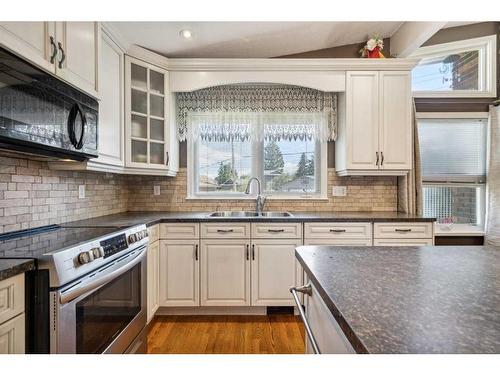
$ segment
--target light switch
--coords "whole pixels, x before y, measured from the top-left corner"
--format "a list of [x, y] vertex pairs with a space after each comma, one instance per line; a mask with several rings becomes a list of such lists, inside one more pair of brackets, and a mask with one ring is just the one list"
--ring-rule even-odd
[[84, 199], [85, 197], [85, 185], [79, 185], [78, 188], [78, 198], [80, 199]]
[[345, 186], [333, 186], [332, 189], [332, 195], [335, 197], [343, 197], [347, 195], [347, 187]]
[[155, 185], [154, 188], [154, 195], [160, 195], [160, 187], [159, 185]]

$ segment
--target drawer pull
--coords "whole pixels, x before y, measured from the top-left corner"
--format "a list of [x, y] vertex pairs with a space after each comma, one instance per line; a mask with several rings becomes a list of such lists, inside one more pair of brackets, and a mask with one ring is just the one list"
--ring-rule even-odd
[[232, 229], [217, 229], [217, 232], [220, 233], [231, 233], [235, 231]]
[[347, 231], [344, 229], [330, 229], [330, 232], [335, 233], [343, 233]]
[[413, 231], [410, 229], [395, 229], [395, 232], [407, 233]]
[[268, 229], [268, 232], [273, 233], [280, 233], [286, 231], [283, 229]]
[[301, 318], [304, 324], [305, 329], [313, 350], [314, 354], [321, 354], [318, 346], [312, 331], [310, 327], [302, 305], [300, 301], [297, 293], [299, 292], [311, 296], [312, 294], [312, 288], [310, 284], [308, 284], [301, 287], [290, 287], [290, 291], [294, 299]]

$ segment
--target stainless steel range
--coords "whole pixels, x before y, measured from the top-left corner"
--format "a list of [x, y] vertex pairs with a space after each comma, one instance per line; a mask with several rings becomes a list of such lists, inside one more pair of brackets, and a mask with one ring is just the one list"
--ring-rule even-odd
[[26, 331], [35, 338], [31, 346], [31, 352], [70, 353], [114, 353], [145, 352], [146, 298], [146, 251], [149, 240], [145, 224], [126, 229], [108, 228], [58, 228], [0, 240], [0, 258], [35, 258], [38, 264], [36, 272], [27, 278], [30, 317]]

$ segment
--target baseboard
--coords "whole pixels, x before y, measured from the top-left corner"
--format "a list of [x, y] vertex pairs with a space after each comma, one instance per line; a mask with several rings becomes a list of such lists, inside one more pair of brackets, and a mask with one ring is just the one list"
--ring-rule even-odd
[[198, 307], [160, 307], [156, 313], [156, 315], [267, 315], [267, 308], [259, 306], [248, 306], [226, 307], [215, 307], [202, 306]]

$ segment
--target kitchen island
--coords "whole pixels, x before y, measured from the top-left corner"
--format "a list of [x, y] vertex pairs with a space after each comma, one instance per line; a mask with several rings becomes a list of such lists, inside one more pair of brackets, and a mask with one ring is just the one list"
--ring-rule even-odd
[[[305, 295], [306, 314], [322, 353], [341, 352], [374, 353], [500, 353], [500, 248], [485, 246], [455, 247], [424, 246], [392, 247], [304, 246], [296, 249], [296, 256], [303, 267], [312, 286], [312, 297]], [[318, 300], [324, 308], [327, 319], [331, 319], [330, 325], [318, 321], [320, 315], [313, 313], [318, 306]], [[325, 343], [334, 337], [340, 345], [339, 351]], [[329, 326], [335, 327], [338, 332], [320, 332]], [[315, 300], [316, 306], [307, 312], [308, 302]]]

